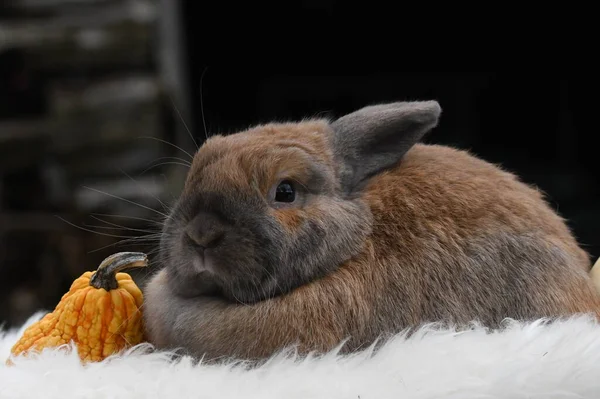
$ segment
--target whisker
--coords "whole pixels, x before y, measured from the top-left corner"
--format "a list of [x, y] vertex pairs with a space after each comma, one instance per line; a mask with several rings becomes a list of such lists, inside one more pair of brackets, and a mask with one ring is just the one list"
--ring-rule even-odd
[[123, 236], [110, 234], [98, 232], [84, 228], [66, 220], [58, 215], [54, 215], [58, 218], [64, 222], [72, 226], [84, 231], [100, 235], [105, 236], [116, 238], [131, 238], [131, 236]]
[[148, 256], [152, 256], [156, 254], [160, 251], [160, 247], [155, 245], [153, 249], [151, 249], [147, 252]]
[[[89, 228], [93, 228], [109, 230], [113, 230], [118, 229], [127, 231], [138, 232], [146, 233], [151, 234], [160, 234], [155, 231], [138, 229], [121, 226], [114, 227], [108, 226], [102, 226], [85, 224], [83, 225]], [[102, 222], [104, 222], [104, 221], [100, 219], [96, 219]]]
[[[91, 215], [91, 219], [92, 218], [106, 224], [114, 226], [125, 229], [131, 229], [129, 227], [121, 225], [105, 220], [93, 215]], [[158, 231], [154, 231], [152, 232], [157, 233], [161, 230], [156, 230]], [[138, 229], [132, 229], [133, 230], [140, 230]]]
[[161, 157], [159, 158], [158, 158], [154, 161], [153, 162], [160, 160], [166, 159], [170, 159], [179, 161], [186, 164], [191, 167], [191, 162], [181, 158], [177, 157]]
[[137, 138], [141, 138], [152, 139], [161, 142], [168, 145], [172, 146], [181, 151], [190, 157], [191, 161], [194, 158], [190, 153], [178, 146], [165, 140], [156, 137], [148, 136], [140, 136]]
[[90, 190], [121, 200], [132, 204], [151, 211], [168, 218], [168, 215], [161, 212], [155, 209], [146, 206], [127, 199], [108, 193], [89, 187], [85, 186], [81, 186], [83, 187]]
[[184, 163], [174, 162], [164, 162], [152, 166], [146, 169], [139, 174], [142, 175], [148, 171], [154, 168], [159, 166], [172, 164], [177, 165], [183, 166], [189, 169], [190, 165]]
[[146, 221], [146, 222], [158, 224], [162, 226], [162, 223], [158, 221], [145, 218], [130, 216], [123, 215], [109, 214], [98, 213], [94, 213], [90, 215], [92, 215], [108, 217], [123, 218], [131, 219], [135, 220]]
[[[165, 181], [165, 185], [168, 186], [168, 181], [167, 176], [163, 173], [161, 173], [161, 175]], [[176, 197], [173, 193], [172, 191], [169, 191], [170, 196], [172, 201], [176, 201]]]
[[83, 226], [90, 228], [101, 229], [115, 230], [113, 229], [129, 230], [126, 228], [115, 227], [109, 226], [105, 226], [93, 225], [84, 223]]
[[140, 185], [138, 181], [137, 181], [128, 174], [125, 171], [121, 170], [122, 173], [136, 184], [145, 191], [148, 195], [156, 200], [160, 203], [163, 208], [163, 210], [168, 210], [168, 208], [158, 197], [153, 195], [149, 192], [141, 185]]
[[110, 247], [128, 244], [133, 245], [146, 246], [150, 246], [157, 247], [157, 245], [160, 241], [160, 237], [151, 240], [146, 237], [134, 236], [128, 238], [111, 243], [94, 250], [89, 251], [88, 253], [91, 253], [100, 251]]
[[171, 95], [169, 95], [172, 104], [189, 135], [192, 141], [196, 147], [197, 150], [199, 147], [192, 133], [185, 122], [184, 118], [182, 116]]
[[117, 241], [119, 242], [109, 244], [101, 247], [97, 249], [91, 250], [86, 253], [90, 254], [93, 253], [106, 249], [110, 247], [119, 245], [122, 241]]
[[200, 79], [200, 105], [202, 120], [206, 139], [208, 139], [208, 135], [205, 118], [203, 106], [203, 90], [202, 92], [203, 84], [203, 79], [208, 67], [206, 67], [203, 72]]

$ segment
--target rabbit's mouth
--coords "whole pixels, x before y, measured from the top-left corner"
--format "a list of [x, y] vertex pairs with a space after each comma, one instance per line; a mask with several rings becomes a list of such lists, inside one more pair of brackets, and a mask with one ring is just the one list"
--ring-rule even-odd
[[195, 272], [200, 273], [207, 272], [211, 274], [216, 274], [215, 263], [213, 256], [210, 253], [212, 249], [206, 249], [203, 251], [198, 251], [197, 255], [193, 257], [192, 264], [193, 268]]

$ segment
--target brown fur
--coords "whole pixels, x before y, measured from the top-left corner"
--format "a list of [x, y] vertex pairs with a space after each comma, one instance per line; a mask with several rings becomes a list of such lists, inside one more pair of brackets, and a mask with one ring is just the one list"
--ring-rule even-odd
[[[357, 254], [326, 275], [284, 294], [248, 305], [230, 302], [220, 297], [201, 296], [185, 298], [170, 293], [167, 268], [158, 272], [146, 289], [146, 318], [150, 339], [159, 347], [183, 346], [189, 353], [210, 358], [225, 356], [264, 358], [288, 345], [297, 344], [302, 352], [330, 350], [346, 338], [351, 338], [343, 349], [349, 351], [373, 343], [378, 337], [431, 321], [440, 321], [461, 325], [476, 320], [495, 328], [507, 317], [525, 320], [590, 312], [600, 316], [600, 302], [588, 274], [591, 265], [588, 256], [579, 246], [563, 220], [546, 204], [540, 192], [522, 183], [513, 175], [462, 151], [442, 146], [418, 144], [409, 150], [398, 165], [372, 177], [356, 201], [364, 205], [366, 222], [362, 227], [368, 234]], [[264, 196], [283, 170], [301, 182], [307, 178], [309, 165], [316, 159], [328, 168], [327, 192], [339, 192], [338, 173], [333, 152], [327, 144], [332, 133], [326, 121], [309, 121], [298, 124], [275, 124], [258, 127], [241, 134], [210, 139], [196, 157], [187, 183], [188, 191], [194, 187], [251, 196], [258, 189]], [[269, 210], [288, 232], [297, 230], [307, 220], [322, 220], [325, 211], [314, 206], [321, 199], [317, 196], [300, 209]]]
[[203, 185], [208, 191], [221, 189], [233, 191], [241, 188], [250, 194], [256, 183], [264, 196], [277, 178], [280, 170], [301, 181], [306, 178], [308, 160], [304, 154], [307, 154], [334, 169], [333, 155], [328, 147], [327, 136], [329, 129], [326, 121], [310, 121], [303, 124], [272, 124], [261, 126], [230, 136], [213, 136], [203, 145], [203, 149], [194, 159], [187, 181], [187, 185]]

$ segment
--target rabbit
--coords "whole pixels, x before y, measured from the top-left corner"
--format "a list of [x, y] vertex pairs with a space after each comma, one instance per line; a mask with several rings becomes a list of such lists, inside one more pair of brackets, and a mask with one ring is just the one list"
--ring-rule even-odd
[[564, 219], [549, 206], [543, 193], [502, 168], [461, 149], [421, 142], [440, 122], [442, 110], [437, 99], [372, 104], [340, 117], [262, 124], [234, 134], [209, 137], [195, 155], [183, 189], [164, 224], [160, 246], [159, 267], [144, 288], [145, 301], [144, 316], [149, 341], [160, 349], [181, 349], [191, 356], [207, 360], [224, 358], [265, 359], [285, 349], [294, 347], [298, 354], [321, 353], [336, 349], [345, 354], [372, 345], [384, 338], [431, 321], [459, 327], [474, 322], [497, 329], [506, 318], [521, 320], [562, 317], [584, 313], [600, 317], [600, 299], [589, 276], [590, 257], [580, 246]]

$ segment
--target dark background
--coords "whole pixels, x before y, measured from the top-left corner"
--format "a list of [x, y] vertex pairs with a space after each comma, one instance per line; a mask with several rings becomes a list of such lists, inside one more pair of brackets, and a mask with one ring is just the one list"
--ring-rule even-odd
[[[524, 181], [537, 186], [546, 193], [551, 204], [565, 217], [583, 245], [595, 259], [600, 256], [600, 170], [598, 166], [595, 127], [596, 104], [590, 101], [589, 82], [594, 79], [594, 75], [545, 72], [530, 73], [500, 72], [437, 72], [417, 73], [383, 68], [340, 69], [335, 74], [328, 71], [284, 70], [266, 70], [242, 72], [200, 65], [192, 59], [193, 81], [197, 82], [204, 70], [203, 95], [204, 115], [210, 132], [240, 129], [247, 125], [277, 119], [295, 119], [324, 112], [330, 115], [340, 115], [366, 105], [379, 102], [418, 99], [437, 99], [444, 108], [439, 126], [426, 137], [427, 142], [451, 145], [468, 150], [519, 175]], [[196, 125], [202, 130], [201, 114], [196, 113]], [[194, 95], [194, 108], [199, 109], [200, 95]]]
[[[437, 99], [444, 108], [440, 124], [425, 141], [464, 148], [521, 176], [523, 180], [545, 190], [552, 205], [565, 218], [594, 260], [600, 255], [600, 172], [595, 155], [596, 108], [592, 83], [597, 81], [593, 73], [547, 70], [502, 70], [491, 72], [407, 71], [406, 66], [370, 60], [359, 65], [349, 62], [331, 63], [317, 57], [297, 57], [305, 62], [281, 62], [255, 43], [255, 58], [241, 57], [223, 67], [207, 61], [206, 42], [217, 42], [227, 27], [215, 34], [215, 28], [198, 22], [196, 4], [187, 0], [176, 24], [166, 24], [164, 9], [142, 28], [118, 25], [119, 47], [107, 52], [60, 47], [55, 55], [47, 47], [7, 46], [0, 49], [0, 323], [17, 324], [38, 308], [52, 309], [74, 278], [116, 250], [140, 249], [151, 252], [157, 247], [154, 238], [115, 245], [122, 237], [110, 237], [106, 234], [139, 237], [160, 230], [160, 215], [153, 211], [165, 212], [186, 173], [179, 160], [164, 161], [165, 157], [185, 157], [184, 153], [160, 141], [139, 140], [143, 136], [153, 136], [191, 151], [195, 150], [182, 122], [182, 118], [198, 143], [208, 134], [233, 132], [257, 123], [319, 115], [338, 116], [369, 104], [388, 101]], [[73, 94], [83, 92], [96, 99], [87, 88], [134, 76], [151, 76], [159, 87], [157, 96], [118, 100], [120, 90], [98, 92], [106, 97], [105, 105], [89, 105]], [[34, 25], [63, 12], [95, 16], [98, 8], [128, 2], [107, 0], [94, 5], [61, 5], [31, 9], [17, 6], [0, 8], [0, 26], [18, 21], [33, 21]], [[341, 11], [336, 2], [301, 2], [278, 9], [294, 27], [312, 16], [317, 26], [327, 24], [333, 33], [339, 28], [326, 17]], [[175, 75], [160, 70], [177, 56], [177, 85], [168, 85]], [[159, 165], [149, 179], [144, 181], [148, 165]], [[213, 11], [215, 18], [222, 16], [229, 5]], [[66, 48], [77, 55], [64, 63]], [[316, 42], [297, 51], [306, 53]]]
[[[391, 68], [336, 68], [337, 72], [305, 68], [270, 70], [266, 68], [243, 72], [221, 68], [207, 67], [192, 57], [192, 86], [199, 87], [200, 78], [204, 72], [202, 96], [204, 115], [209, 131], [234, 131], [251, 124], [274, 120], [296, 119], [321, 114], [338, 116], [369, 104], [388, 101], [423, 99], [437, 99], [443, 108], [440, 125], [426, 138], [427, 142], [451, 145], [468, 150], [519, 175], [525, 181], [545, 191], [553, 207], [566, 217], [582, 243], [594, 258], [600, 256], [600, 170], [598, 166], [595, 127], [596, 103], [591, 101], [590, 84], [595, 78], [593, 74], [580, 73], [576, 74], [548, 72], [523, 73], [509, 72], [406, 72]], [[195, 124], [202, 132], [202, 114], [195, 113]], [[201, 100], [198, 90], [194, 96], [194, 109], [199, 109]]]

